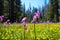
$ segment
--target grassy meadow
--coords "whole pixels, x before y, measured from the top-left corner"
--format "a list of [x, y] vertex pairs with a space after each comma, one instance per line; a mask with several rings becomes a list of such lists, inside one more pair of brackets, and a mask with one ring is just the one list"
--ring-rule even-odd
[[[34, 30], [34, 24], [27, 24], [30, 29], [30, 31], [26, 30], [24, 34], [24, 28], [22, 24], [9, 24], [9, 25], [6, 25], [6, 27], [3, 24], [0, 24], [0, 40], [60, 40], [60, 24], [57, 23], [52, 23], [52, 24], [35, 24], [35, 30]], [[24, 35], [25, 34], [25, 35]], [[24, 38], [25, 37], [25, 38]]]

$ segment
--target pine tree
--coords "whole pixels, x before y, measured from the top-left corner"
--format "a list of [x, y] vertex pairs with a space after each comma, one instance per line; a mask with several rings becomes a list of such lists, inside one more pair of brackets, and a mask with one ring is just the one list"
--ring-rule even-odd
[[11, 21], [12, 22], [21, 21], [20, 17], [22, 13], [21, 8], [21, 1], [19, 0], [11, 0], [9, 1], [10, 5], [9, 14], [9, 18]]
[[0, 15], [4, 14], [3, 13], [3, 0], [0, 0]]
[[51, 4], [50, 11], [50, 21], [59, 22], [59, 18], [58, 9], [58, 0], [50, 0], [50, 6]]
[[20, 22], [22, 18], [22, 11], [21, 0], [16, 0], [16, 6], [17, 10], [16, 8], [17, 13], [16, 17], [17, 15], [17, 21]]
[[2, 4], [3, 2], [3, 10], [4, 20], [5, 22], [8, 18], [9, 14], [9, 1], [5, 0], [3, 0]]

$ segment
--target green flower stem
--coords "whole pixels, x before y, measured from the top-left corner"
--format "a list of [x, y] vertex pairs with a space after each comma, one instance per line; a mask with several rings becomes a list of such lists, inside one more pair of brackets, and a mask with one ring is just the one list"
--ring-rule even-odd
[[36, 40], [36, 34], [35, 23], [34, 24], [34, 30], [35, 38], [34, 36], [35, 40]]
[[24, 40], [25, 40], [25, 26], [24, 28]]

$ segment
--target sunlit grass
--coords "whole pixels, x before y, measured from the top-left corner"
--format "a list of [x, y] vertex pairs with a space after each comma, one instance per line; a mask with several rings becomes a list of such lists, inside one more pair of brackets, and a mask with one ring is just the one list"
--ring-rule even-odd
[[[36, 33], [36, 40], [59, 40], [60, 38], [60, 24], [56, 23], [52, 23], [54, 24], [35, 24], [35, 31], [37, 32], [34, 33], [34, 24], [27, 24], [30, 29], [30, 33], [28, 30], [26, 30], [25, 35], [25, 40], [35, 40], [34, 36], [35, 38], [35, 35], [34, 34]], [[24, 28], [22, 24], [10, 24], [5, 27], [4, 26], [3, 24], [0, 24], [0, 40], [4, 39], [5, 40], [5, 39], [8, 40], [24, 40]]]

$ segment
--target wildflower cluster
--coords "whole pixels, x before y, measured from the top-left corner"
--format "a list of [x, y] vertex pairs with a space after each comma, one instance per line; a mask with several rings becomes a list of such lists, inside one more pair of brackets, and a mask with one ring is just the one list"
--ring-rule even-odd
[[4, 26], [7, 26], [5, 25], [10, 24], [10, 20], [8, 19], [5, 23], [4, 21]]
[[0, 22], [2, 22], [4, 17], [5, 16], [0, 16]]
[[34, 13], [36, 14], [33, 16], [33, 19], [31, 23], [33, 23], [37, 21], [37, 18], [41, 17], [40, 16], [40, 12], [38, 11]]

